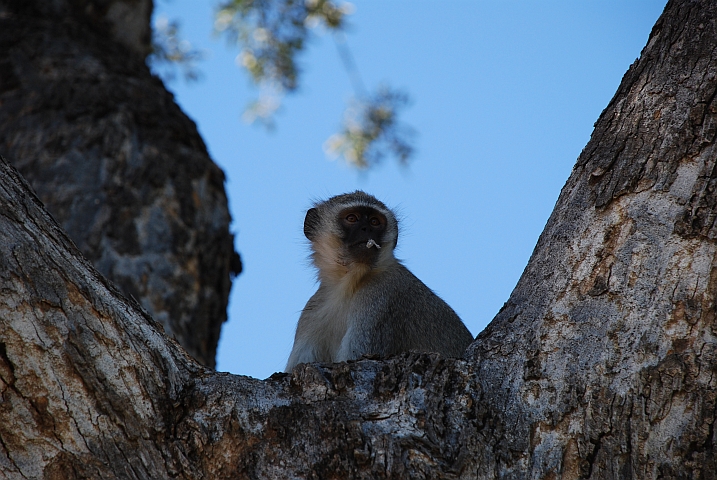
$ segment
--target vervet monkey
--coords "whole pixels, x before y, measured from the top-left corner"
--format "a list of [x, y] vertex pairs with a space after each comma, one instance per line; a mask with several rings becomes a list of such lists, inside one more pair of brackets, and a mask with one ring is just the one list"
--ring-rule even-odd
[[398, 240], [398, 222], [393, 212], [376, 198], [360, 190], [316, 203], [306, 214], [303, 232], [311, 243], [313, 262], [318, 271], [319, 288], [305, 306], [298, 322], [294, 343], [286, 368], [289, 373], [297, 364], [317, 361], [338, 362], [360, 358], [364, 354], [388, 355], [410, 350], [440, 353], [449, 357], [460, 357], [474, 338], [457, 315], [449, 306], [395, 258], [393, 252]]

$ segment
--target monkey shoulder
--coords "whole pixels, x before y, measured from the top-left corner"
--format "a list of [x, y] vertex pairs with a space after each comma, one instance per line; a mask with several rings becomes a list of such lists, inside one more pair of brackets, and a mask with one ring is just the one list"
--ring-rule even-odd
[[373, 286], [375, 290], [374, 297], [388, 304], [391, 308], [391, 312], [400, 316], [414, 315], [418, 312], [430, 310], [432, 314], [441, 313], [439, 314], [458, 317], [450, 306], [406, 267], [398, 261], [395, 266], [387, 271], [381, 282]]
[[356, 324], [361, 335], [366, 337], [365, 342], [375, 350], [371, 352], [386, 355], [408, 350], [427, 351], [435, 351], [451, 357], [461, 356], [464, 350], [474, 339], [454, 310], [424, 283], [402, 264], [398, 263], [395, 267], [386, 272], [381, 281], [369, 286], [362, 296], [365, 305], [357, 305], [356, 311], [361, 315]]

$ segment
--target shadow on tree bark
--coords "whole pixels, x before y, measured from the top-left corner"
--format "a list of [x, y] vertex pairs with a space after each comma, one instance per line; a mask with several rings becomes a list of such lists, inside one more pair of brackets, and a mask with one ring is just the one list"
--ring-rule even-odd
[[596, 123], [594, 134], [575, 165], [524, 273], [506, 305], [460, 360], [410, 352], [387, 360], [370, 359], [333, 365], [309, 364], [262, 381], [203, 369], [157, 329], [156, 324], [101, 277], [82, 257], [13, 168], [0, 162], [0, 471], [9, 478], [170, 478], [715, 478], [717, 394], [717, 267], [714, 229], [717, 104], [717, 4], [706, 0], [669, 1], [638, 61], [630, 67], [615, 96]]
[[194, 124], [179, 108], [160, 80], [152, 76], [143, 59], [149, 50], [149, 18], [152, 6], [151, 0], [131, 0], [54, 2], [26, 1], [0, 3], [0, 152], [22, 172], [49, 210], [95, 267], [141, 305], [200, 362], [213, 368], [221, 326], [225, 319], [232, 274], [241, 270], [238, 256], [234, 251], [222, 171], [212, 162]]

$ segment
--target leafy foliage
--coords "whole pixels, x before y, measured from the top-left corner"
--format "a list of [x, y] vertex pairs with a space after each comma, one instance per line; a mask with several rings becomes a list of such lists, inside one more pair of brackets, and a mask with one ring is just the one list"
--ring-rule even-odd
[[310, 29], [322, 24], [330, 29], [340, 29], [343, 25], [345, 14], [351, 11], [347, 4], [340, 6], [328, 0], [230, 0], [221, 4], [216, 16], [215, 29], [220, 32], [225, 32], [242, 47], [241, 52], [238, 58], [240, 64], [247, 69], [257, 84], [266, 82], [279, 84], [285, 91], [294, 91], [298, 84], [299, 69], [296, 62], [296, 55], [303, 50], [310, 33]]
[[405, 93], [383, 86], [372, 96], [363, 100], [354, 100], [345, 115], [343, 128], [341, 132], [330, 137], [326, 142], [324, 147], [328, 154], [334, 156], [341, 155], [351, 164], [360, 168], [368, 168], [378, 163], [385, 156], [386, 152], [393, 154], [402, 164], [406, 164], [413, 152], [412, 139], [414, 131], [408, 127], [402, 125], [398, 120], [398, 110], [409, 103], [409, 98]]
[[200, 72], [196, 66], [196, 62], [205, 58], [205, 53], [199, 50], [194, 49], [189, 41], [182, 39], [178, 22], [172, 21], [165, 17], [159, 17], [154, 25], [152, 41], [152, 51], [148, 59], [148, 63], [156, 73], [166, 81], [172, 81], [176, 75], [176, 68], [181, 68], [185, 80], [197, 80], [200, 76]]
[[[260, 91], [258, 98], [250, 103], [243, 114], [246, 121], [253, 122], [257, 121], [271, 129], [275, 126], [274, 115], [280, 108], [284, 95], [297, 91], [301, 72], [296, 58], [305, 48], [315, 29], [321, 27], [333, 32], [342, 60], [354, 86], [355, 96], [345, 114], [341, 132], [329, 137], [324, 146], [327, 154], [334, 157], [342, 156], [350, 164], [359, 168], [370, 168], [388, 154], [395, 156], [401, 164], [407, 164], [414, 150], [412, 144], [413, 130], [401, 124], [398, 111], [409, 103], [406, 93], [383, 86], [374, 93], [366, 92], [342, 34], [346, 24], [346, 17], [354, 10], [351, 4], [325, 0], [224, 0], [218, 6], [215, 18], [215, 31], [224, 35], [240, 49], [236, 62], [239, 66], [245, 68]], [[192, 48], [190, 43], [180, 38], [179, 24], [161, 18], [156, 22], [150, 64], [165, 80], [174, 78], [174, 66], [182, 67], [186, 79], [196, 79], [199, 73], [194, 63], [204, 57], [203, 53]]]
[[[284, 93], [295, 91], [299, 85], [300, 69], [295, 58], [305, 47], [315, 27], [322, 26], [337, 34], [345, 27], [346, 16], [352, 12], [352, 5], [347, 3], [338, 4], [329, 0], [231, 0], [221, 3], [216, 15], [215, 28], [218, 32], [225, 32], [241, 49], [236, 63], [246, 68], [261, 91], [259, 98], [249, 105], [243, 117], [249, 121], [259, 121], [270, 128], [274, 126], [273, 116], [279, 108]], [[344, 116], [342, 131], [329, 138], [325, 144], [326, 153], [334, 157], [343, 156], [349, 164], [363, 169], [378, 163], [387, 153], [394, 155], [403, 165], [407, 163], [414, 150], [411, 141], [413, 131], [399, 122], [398, 111], [408, 103], [408, 95], [384, 86], [373, 94], [365, 93], [360, 77], [343, 39], [337, 43], [346, 68], [354, 84], [356, 95]]]

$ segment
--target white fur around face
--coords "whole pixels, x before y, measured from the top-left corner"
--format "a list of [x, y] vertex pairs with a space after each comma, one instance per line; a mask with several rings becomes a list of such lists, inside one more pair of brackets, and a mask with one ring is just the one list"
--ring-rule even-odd
[[378, 275], [397, 262], [393, 256], [391, 245], [381, 249], [375, 268], [362, 263], [351, 262], [343, 253], [343, 245], [337, 237], [329, 234], [319, 237], [312, 242], [313, 260], [318, 270], [320, 288], [307, 305], [297, 327], [294, 345], [285, 370], [290, 371], [296, 364], [319, 361], [332, 362], [345, 360], [354, 357], [350, 347], [354, 344], [350, 336], [355, 311], [361, 307], [356, 304], [356, 292], [375, 275]]
[[371, 266], [361, 263], [357, 263], [350, 260], [340, 239], [333, 235], [323, 235], [312, 242], [312, 248], [314, 252], [312, 256], [313, 261], [318, 271], [318, 276], [321, 284], [332, 290], [338, 290], [333, 293], [339, 295], [340, 300], [346, 301], [360, 288], [362, 284], [373, 276], [383, 271], [387, 266], [391, 265], [396, 261], [392, 254], [393, 249], [388, 247], [381, 249], [376, 266]]

